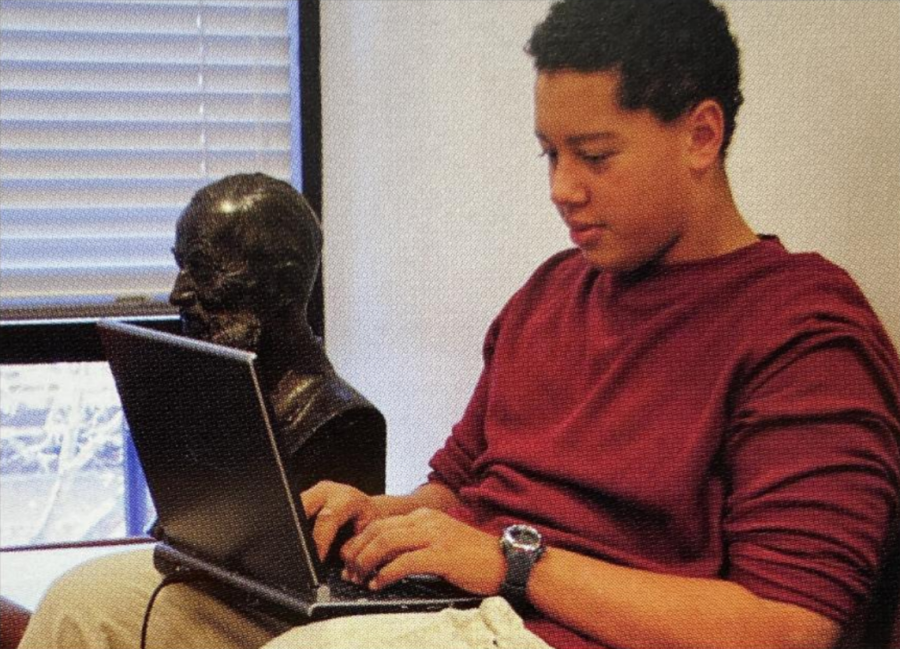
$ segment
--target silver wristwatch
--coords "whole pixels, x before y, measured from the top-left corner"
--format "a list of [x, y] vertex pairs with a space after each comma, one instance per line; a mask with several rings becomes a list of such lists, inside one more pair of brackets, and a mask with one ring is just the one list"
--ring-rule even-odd
[[515, 607], [521, 607], [527, 605], [526, 588], [531, 571], [534, 565], [545, 552], [542, 536], [533, 526], [518, 524], [505, 528], [500, 540], [502, 550], [506, 558], [507, 566], [506, 574], [500, 588], [500, 595]]

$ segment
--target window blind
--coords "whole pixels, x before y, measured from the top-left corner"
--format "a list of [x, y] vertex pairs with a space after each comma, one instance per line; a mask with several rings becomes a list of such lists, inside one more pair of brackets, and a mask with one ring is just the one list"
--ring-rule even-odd
[[292, 173], [292, 117], [299, 113], [291, 81], [296, 78], [296, 8], [287, 0], [0, 0], [0, 305], [4, 319], [69, 314], [148, 312], [162, 307], [177, 272], [170, 252], [177, 217], [197, 188], [230, 173], [260, 171], [289, 181], [300, 176]]

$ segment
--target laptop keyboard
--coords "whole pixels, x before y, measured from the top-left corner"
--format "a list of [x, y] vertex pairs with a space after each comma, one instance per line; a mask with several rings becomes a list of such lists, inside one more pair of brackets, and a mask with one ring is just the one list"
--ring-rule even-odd
[[471, 595], [442, 580], [427, 578], [409, 578], [377, 591], [373, 591], [360, 585], [341, 579], [341, 567], [328, 568], [326, 575], [331, 597], [338, 600], [349, 600], [388, 601], [429, 598], [428, 599], [446, 598], [471, 597]]

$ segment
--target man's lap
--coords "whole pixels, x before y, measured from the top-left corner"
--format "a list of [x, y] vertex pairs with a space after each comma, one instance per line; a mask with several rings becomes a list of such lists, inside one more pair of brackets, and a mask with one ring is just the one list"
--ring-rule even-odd
[[[288, 624], [234, 608], [195, 585], [173, 583], [164, 587], [154, 604], [148, 626], [147, 647], [209, 648], [242, 648], [266, 645], [266, 649], [331, 649], [371, 647], [415, 648], [432, 646], [465, 649], [477, 647], [513, 647], [527, 649], [549, 649], [545, 643], [525, 629], [521, 620], [502, 598], [489, 598], [480, 608], [463, 611], [451, 610], [434, 613], [357, 616], [324, 621], [290, 629]], [[129, 648], [139, 647], [142, 622], [150, 596], [162, 579], [153, 566], [151, 549], [110, 555], [83, 564], [60, 578], [53, 584], [33, 617], [20, 648], [47, 649], [52, 647]]]
[[[113, 554], [87, 562], [64, 575], [53, 584], [30, 621], [20, 648], [48, 649], [53, 647], [130, 648], [139, 646], [142, 622], [151, 593], [161, 581], [161, 575], [154, 569], [151, 549]], [[187, 584], [173, 583], [162, 590], [153, 606], [147, 633], [147, 647], [224, 648], [258, 647], [277, 635], [277, 631], [227, 605], [202, 590]]]
[[419, 649], [431, 647], [446, 649], [551, 649], [546, 643], [525, 628], [521, 619], [502, 598], [493, 597], [484, 601], [479, 608], [466, 610], [447, 609], [437, 613], [410, 613], [367, 615], [337, 618], [294, 628], [266, 644], [263, 649]]

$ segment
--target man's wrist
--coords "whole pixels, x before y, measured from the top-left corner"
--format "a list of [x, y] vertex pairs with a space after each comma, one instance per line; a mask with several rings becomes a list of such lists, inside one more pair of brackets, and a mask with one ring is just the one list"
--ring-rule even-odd
[[371, 497], [371, 501], [378, 513], [379, 518], [408, 514], [421, 507], [444, 511], [452, 505], [455, 498], [443, 485], [439, 486], [429, 483], [420, 487], [410, 494], [404, 495], [379, 495]]
[[419, 506], [415, 502], [412, 495], [403, 496], [389, 495], [378, 495], [371, 497], [372, 504], [378, 513], [377, 518], [401, 515], [411, 512]]
[[410, 496], [415, 504], [412, 508], [425, 507], [439, 511], [446, 512], [459, 502], [457, 496], [449, 487], [438, 481], [431, 480], [417, 488]]
[[521, 611], [528, 607], [527, 588], [533, 568], [546, 551], [542, 536], [537, 529], [529, 525], [519, 524], [507, 527], [501, 536], [500, 545], [506, 560], [506, 571], [500, 586], [500, 595], [507, 599], [511, 605]]

